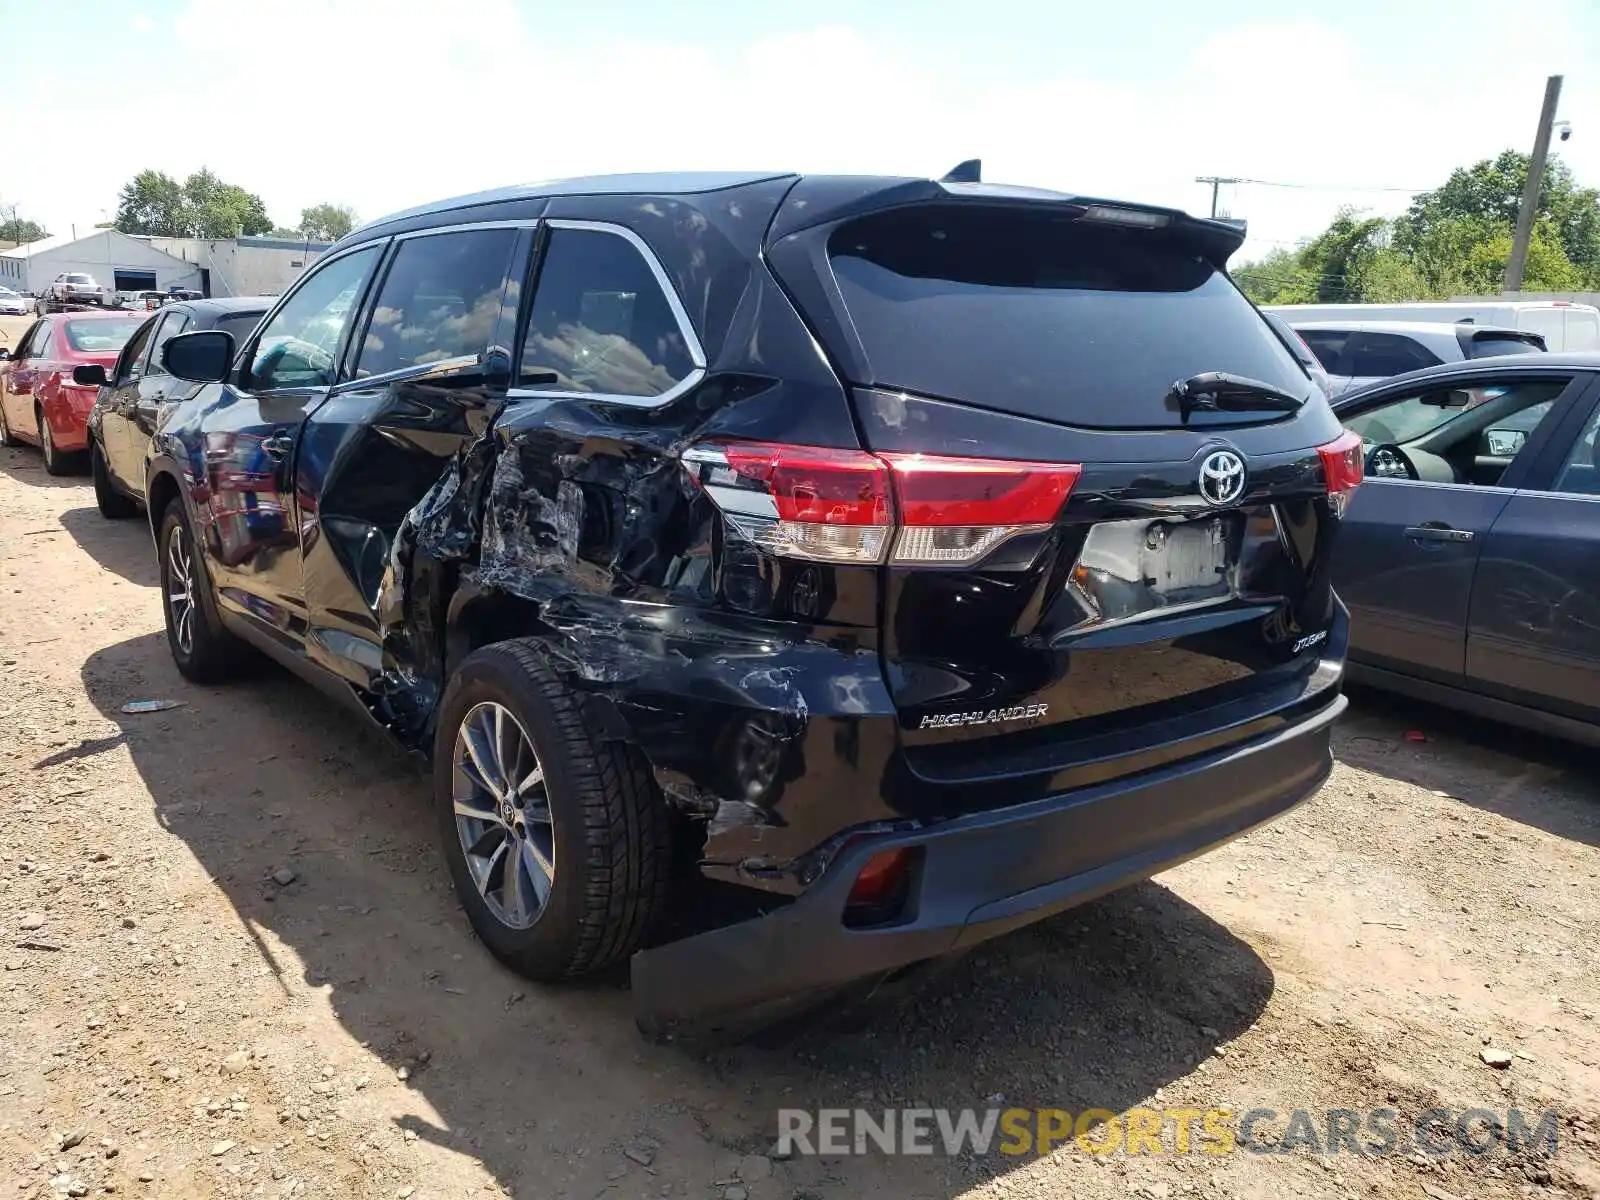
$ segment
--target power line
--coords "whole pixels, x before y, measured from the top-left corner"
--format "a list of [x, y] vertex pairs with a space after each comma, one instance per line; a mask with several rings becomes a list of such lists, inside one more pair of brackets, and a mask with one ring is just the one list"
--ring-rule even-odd
[[[1224, 178], [1215, 182], [1309, 190], [1405, 193], [1412, 194], [1433, 190], [1428, 188], [1420, 188], [1374, 185], [1300, 183], [1245, 178]], [[1198, 182], [1214, 182], [1210, 177], [1196, 180]]]

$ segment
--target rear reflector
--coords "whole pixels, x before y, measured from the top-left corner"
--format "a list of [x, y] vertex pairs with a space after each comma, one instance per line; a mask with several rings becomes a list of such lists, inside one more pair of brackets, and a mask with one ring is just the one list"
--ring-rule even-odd
[[1362, 482], [1364, 475], [1364, 446], [1360, 435], [1347, 431], [1336, 440], [1317, 448], [1322, 461], [1327, 489], [1336, 516], [1343, 515], [1355, 490]]
[[1020, 534], [1048, 530], [1081, 474], [1080, 465], [846, 450], [751, 442], [718, 441], [699, 444], [684, 452], [683, 463], [738, 534], [772, 554], [831, 562], [929, 564], [963, 565], [978, 562], [1000, 544]]

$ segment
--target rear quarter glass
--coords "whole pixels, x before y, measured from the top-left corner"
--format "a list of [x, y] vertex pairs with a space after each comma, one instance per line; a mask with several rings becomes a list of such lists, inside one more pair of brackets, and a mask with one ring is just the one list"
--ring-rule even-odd
[[931, 205], [868, 215], [841, 225], [829, 236], [828, 251], [834, 282], [862, 344], [870, 378], [851, 382], [893, 388], [1081, 427], [1137, 429], [1177, 426], [1181, 418], [1166, 396], [1173, 383], [1207, 371], [1223, 371], [1308, 396], [1312, 386], [1295, 358], [1228, 278], [1178, 229], [1121, 228], [1046, 213]]

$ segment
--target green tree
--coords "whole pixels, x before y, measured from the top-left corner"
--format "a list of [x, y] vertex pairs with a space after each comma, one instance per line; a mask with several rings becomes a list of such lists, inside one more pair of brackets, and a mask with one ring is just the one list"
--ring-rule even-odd
[[298, 232], [300, 236], [311, 240], [337, 241], [350, 233], [356, 223], [356, 215], [352, 207], [323, 203], [302, 210]]
[[1309, 303], [1315, 299], [1315, 286], [1311, 273], [1300, 265], [1298, 252], [1277, 247], [1259, 261], [1243, 265], [1233, 271], [1233, 278], [1243, 292], [1259, 304], [1280, 304]]
[[[1395, 243], [1409, 253], [1441, 223], [1470, 219], [1484, 229], [1514, 228], [1530, 163], [1529, 156], [1508, 149], [1497, 157], [1455, 170], [1440, 188], [1417, 195], [1405, 214], [1394, 223]], [[1600, 190], [1578, 186], [1569, 168], [1556, 157], [1546, 163], [1537, 203], [1537, 216], [1582, 278], [1600, 281]]]
[[181, 183], [162, 172], [148, 170], [140, 172], [120, 193], [114, 227], [123, 233], [181, 237], [223, 238], [267, 233], [273, 226], [260, 197], [236, 185], [225, 183], [204, 167]]
[[113, 224], [118, 231], [128, 234], [180, 237], [189, 235], [189, 215], [183, 185], [163, 172], [148, 169], [138, 173], [121, 191]]
[[11, 215], [0, 223], [0, 240], [22, 244], [38, 241], [50, 236], [47, 230], [36, 221], [17, 217], [14, 210], [10, 210]]

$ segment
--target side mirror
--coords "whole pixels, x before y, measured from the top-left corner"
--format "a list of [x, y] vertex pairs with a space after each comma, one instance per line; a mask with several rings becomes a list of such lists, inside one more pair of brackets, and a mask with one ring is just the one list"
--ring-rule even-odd
[[73, 370], [73, 380], [76, 385], [88, 387], [100, 387], [108, 385], [108, 378], [104, 366], [97, 364], [76, 366]]
[[1528, 433], [1522, 430], [1498, 428], [1487, 430], [1485, 435], [1490, 455], [1497, 457], [1514, 457], [1521, 450], [1528, 440]]
[[5, 361], [11, 359], [11, 353], [8, 349], [0, 348], [0, 361]]
[[162, 349], [162, 365], [172, 375], [183, 380], [196, 383], [222, 382], [228, 378], [235, 354], [234, 339], [230, 333], [219, 329], [179, 334], [167, 340]]

